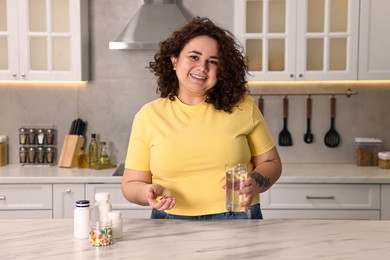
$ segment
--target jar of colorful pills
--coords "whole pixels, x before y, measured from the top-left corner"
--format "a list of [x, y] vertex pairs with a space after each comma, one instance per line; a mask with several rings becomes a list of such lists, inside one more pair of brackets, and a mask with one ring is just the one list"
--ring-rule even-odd
[[110, 245], [113, 243], [112, 236], [112, 227], [111, 222], [97, 222], [89, 227], [89, 244], [97, 247]]

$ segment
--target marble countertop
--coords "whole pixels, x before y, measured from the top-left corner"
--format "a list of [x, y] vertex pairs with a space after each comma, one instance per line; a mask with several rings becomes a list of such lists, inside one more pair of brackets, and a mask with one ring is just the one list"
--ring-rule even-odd
[[109, 169], [101, 170], [89, 169], [67, 168], [63, 168], [56, 166], [22, 166], [18, 164], [13, 164], [1, 167], [0, 168], [0, 183], [40, 183], [121, 183], [121, 176], [112, 176], [116, 169]]
[[[390, 183], [390, 169], [383, 169], [373, 166], [367, 167], [357, 166], [353, 164], [284, 164], [282, 176], [277, 183], [356, 183], [375, 184]], [[0, 183], [121, 183], [121, 176], [112, 176], [116, 169], [101, 170], [70, 168], [60, 168], [56, 166], [50, 167], [26, 166], [22, 166], [18, 164], [6, 165], [0, 168]]]
[[140, 220], [128, 219], [124, 220], [124, 234], [123, 238], [106, 247], [94, 247], [89, 245], [87, 239], [81, 240], [73, 239], [73, 220], [11, 220], [7, 219], [0, 222], [0, 226], [3, 236], [0, 246], [0, 260], [37, 259], [43, 260], [96, 259], [125, 260], [132, 259], [283, 259], [386, 259], [390, 254], [390, 221], [353, 221], [331, 220], [259, 220], [202, 221], [158, 220]]

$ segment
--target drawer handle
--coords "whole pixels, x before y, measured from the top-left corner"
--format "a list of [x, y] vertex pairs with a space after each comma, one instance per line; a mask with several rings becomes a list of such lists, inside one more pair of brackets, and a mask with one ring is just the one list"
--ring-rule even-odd
[[71, 193], [71, 189], [66, 189], [66, 193]]
[[333, 196], [311, 196], [307, 195], [306, 198], [306, 199], [311, 200], [316, 199], [331, 200], [335, 199], [335, 197]]
[[6, 196], [0, 196], [0, 200], [6, 200]]

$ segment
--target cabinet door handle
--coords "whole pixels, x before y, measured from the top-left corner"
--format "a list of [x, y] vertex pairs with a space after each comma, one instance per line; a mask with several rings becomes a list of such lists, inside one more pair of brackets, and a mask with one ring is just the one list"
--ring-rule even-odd
[[0, 200], [6, 200], [6, 196], [0, 196]]
[[71, 193], [72, 192], [71, 189], [66, 189], [66, 193]]
[[331, 200], [335, 199], [335, 197], [333, 196], [314, 196], [306, 195], [306, 199], [310, 200], [315, 199]]
[[23, 74], [21, 74], [21, 77], [25, 77], [26, 76], [23, 72]]

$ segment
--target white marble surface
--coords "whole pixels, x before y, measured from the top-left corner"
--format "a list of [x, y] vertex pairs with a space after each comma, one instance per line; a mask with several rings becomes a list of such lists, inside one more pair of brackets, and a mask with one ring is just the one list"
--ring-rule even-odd
[[0, 168], [0, 183], [17, 183], [15, 184], [24, 183], [121, 183], [121, 176], [112, 176], [116, 169], [109, 169], [101, 170], [89, 169], [67, 168], [62, 168], [55, 166], [50, 167], [46, 166], [22, 166], [19, 164], [13, 164], [1, 167]]
[[[284, 164], [281, 178], [278, 181], [278, 183], [356, 183], [375, 184], [390, 183], [390, 169], [381, 169], [375, 166], [367, 167], [360, 167], [353, 164]], [[101, 170], [72, 168], [46, 167], [40, 167], [22, 166], [18, 164], [6, 165], [0, 168], [0, 183], [121, 183], [121, 177], [112, 175], [116, 169]]]
[[266, 220], [204, 221], [200, 222], [190, 221], [156, 220], [124, 220], [124, 237], [110, 246], [97, 248], [89, 245], [87, 240], [78, 240], [73, 238], [73, 220], [1, 220], [0, 226], [3, 236], [0, 246], [0, 259], [4, 260], [35, 259], [46, 260], [104, 259], [214, 259], [333, 259], [388, 259], [390, 252], [390, 221], [358, 221], [302, 220]]

